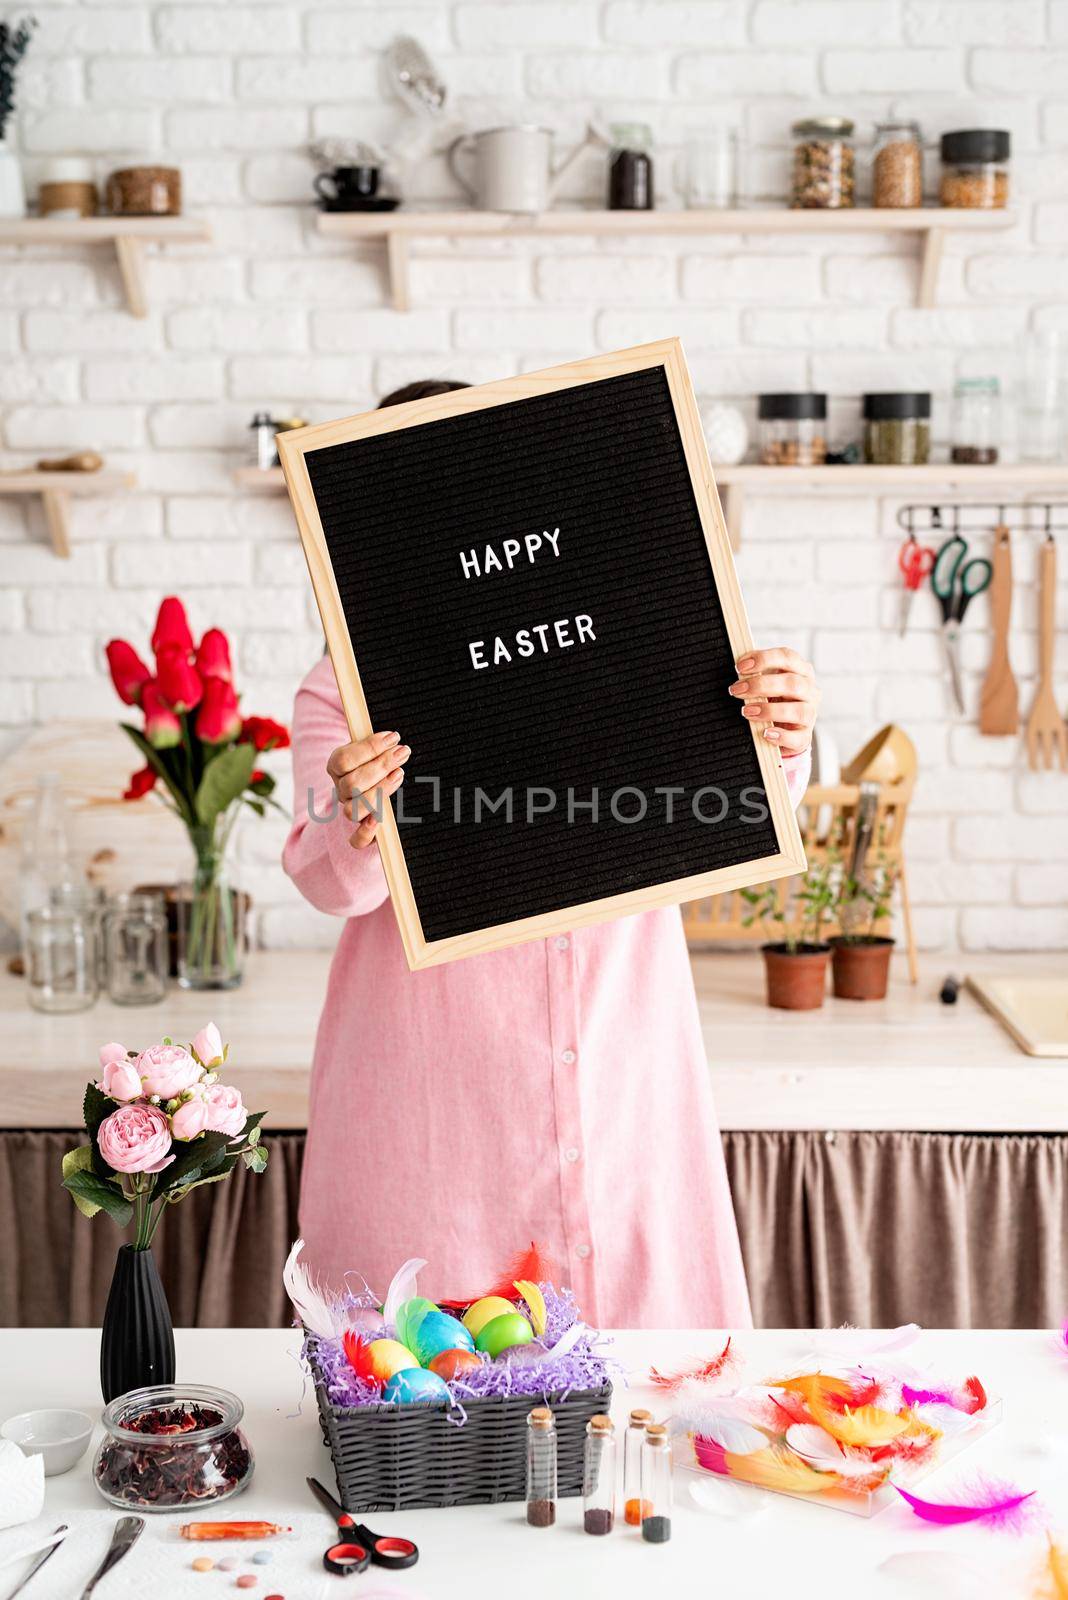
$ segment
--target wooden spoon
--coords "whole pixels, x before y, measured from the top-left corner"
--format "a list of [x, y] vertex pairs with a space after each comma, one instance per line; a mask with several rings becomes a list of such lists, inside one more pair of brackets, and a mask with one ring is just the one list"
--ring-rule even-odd
[[1000, 525], [995, 528], [995, 544], [992, 557], [993, 574], [990, 589], [990, 602], [994, 631], [993, 651], [981, 694], [979, 710], [979, 729], [982, 734], [994, 736], [1015, 735], [1018, 730], [1018, 692], [1008, 655], [1008, 643], [1013, 585], [1010, 534], [1008, 526]]
[[1040, 678], [1026, 730], [1027, 744], [1031, 768], [1037, 770], [1041, 765], [1051, 770], [1057, 760], [1062, 770], [1068, 770], [1068, 729], [1057, 705], [1053, 684], [1054, 630], [1056, 580], [1056, 547], [1052, 536], [1048, 536], [1043, 545], [1040, 560]]

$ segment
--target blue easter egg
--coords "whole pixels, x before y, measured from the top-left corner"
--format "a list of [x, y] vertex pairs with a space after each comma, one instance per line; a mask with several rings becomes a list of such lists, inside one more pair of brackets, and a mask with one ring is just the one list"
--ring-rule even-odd
[[430, 1361], [444, 1350], [459, 1349], [474, 1350], [474, 1342], [468, 1330], [455, 1318], [439, 1310], [427, 1313], [417, 1325], [411, 1347], [423, 1367], [429, 1366]]
[[451, 1404], [450, 1392], [445, 1382], [436, 1374], [421, 1368], [412, 1368], [393, 1374], [382, 1390], [382, 1400], [411, 1404], [431, 1404], [443, 1401], [447, 1404]]

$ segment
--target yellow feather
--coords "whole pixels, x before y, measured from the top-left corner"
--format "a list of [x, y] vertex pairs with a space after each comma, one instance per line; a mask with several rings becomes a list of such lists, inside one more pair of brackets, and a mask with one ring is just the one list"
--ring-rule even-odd
[[874, 1406], [866, 1406], [853, 1410], [847, 1407], [840, 1412], [830, 1407], [814, 1395], [809, 1399], [809, 1406], [815, 1420], [840, 1443], [854, 1447], [876, 1447], [887, 1444], [910, 1428], [909, 1418], [896, 1415]]
[[741, 1456], [724, 1453], [723, 1459], [731, 1477], [751, 1484], [780, 1492], [799, 1494], [819, 1494], [840, 1486], [843, 1481], [839, 1474], [832, 1472], [821, 1472], [809, 1466], [788, 1450], [773, 1446], [767, 1449]]
[[1068, 1551], [1063, 1550], [1054, 1543], [1049, 1535], [1048, 1570], [1053, 1586], [1053, 1591], [1058, 1600], [1068, 1600]]
[[532, 1325], [536, 1336], [540, 1338], [545, 1333], [547, 1318], [546, 1307], [542, 1292], [537, 1284], [528, 1280], [518, 1280], [513, 1285], [526, 1304], [531, 1314]]

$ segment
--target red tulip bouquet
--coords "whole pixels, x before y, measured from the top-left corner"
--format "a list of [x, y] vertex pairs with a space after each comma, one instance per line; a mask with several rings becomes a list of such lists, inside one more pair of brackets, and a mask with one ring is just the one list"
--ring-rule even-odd
[[268, 718], [242, 716], [233, 679], [229, 641], [222, 630], [209, 628], [195, 644], [181, 600], [170, 596], [162, 601], [151, 642], [156, 668], [149, 668], [128, 641], [112, 640], [105, 649], [114, 687], [125, 704], [139, 707], [144, 717], [143, 730], [124, 722], [123, 727], [147, 763], [132, 775], [124, 798], [135, 801], [154, 790], [186, 827], [195, 856], [195, 877], [189, 893], [179, 898], [179, 976], [185, 987], [230, 987], [240, 981], [243, 949], [241, 903], [225, 881], [225, 853], [233, 826], [243, 806], [261, 816], [273, 805], [274, 778], [255, 764], [259, 753], [289, 746], [288, 728]]

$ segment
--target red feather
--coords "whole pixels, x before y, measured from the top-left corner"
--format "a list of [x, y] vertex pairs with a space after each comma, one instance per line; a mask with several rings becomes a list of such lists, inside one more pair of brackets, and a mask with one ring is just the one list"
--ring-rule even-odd
[[988, 1402], [984, 1388], [977, 1376], [970, 1376], [965, 1381], [963, 1387], [965, 1393], [975, 1403], [962, 1405], [961, 1408], [969, 1414], [973, 1414], [985, 1408]]
[[537, 1284], [550, 1283], [554, 1280], [556, 1268], [550, 1258], [532, 1241], [528, 1249], [521, 1251], [505, 1269], [493, 1287], [465, 1299], [440, 1300], [438, 1304], [445, 1309], [465, 1309], [479, 1299], [494, 1295], [517, 1302], [520, 1297], [515, 1287], [516, 1281], [529, 1281]]
[[346, 1357], [355, 1374], [365, 1382], [376, 1387], [381, 1387], [381, 1380], [374, 1374], [367, 1341], [363, 1340], [353, 1329], [347, 1329], [341, 1338]]
[[650, 1370], [650, 1382], [664, 1390], [673, 1391], [689, 1380], [709, 1382], [721, 1376], [734, 1359], [731, 1353], [731, 1340], [729, 1336], [722, 1352], [710, 1360], [671, 1374], [662, 1374], [654, 1366]]

